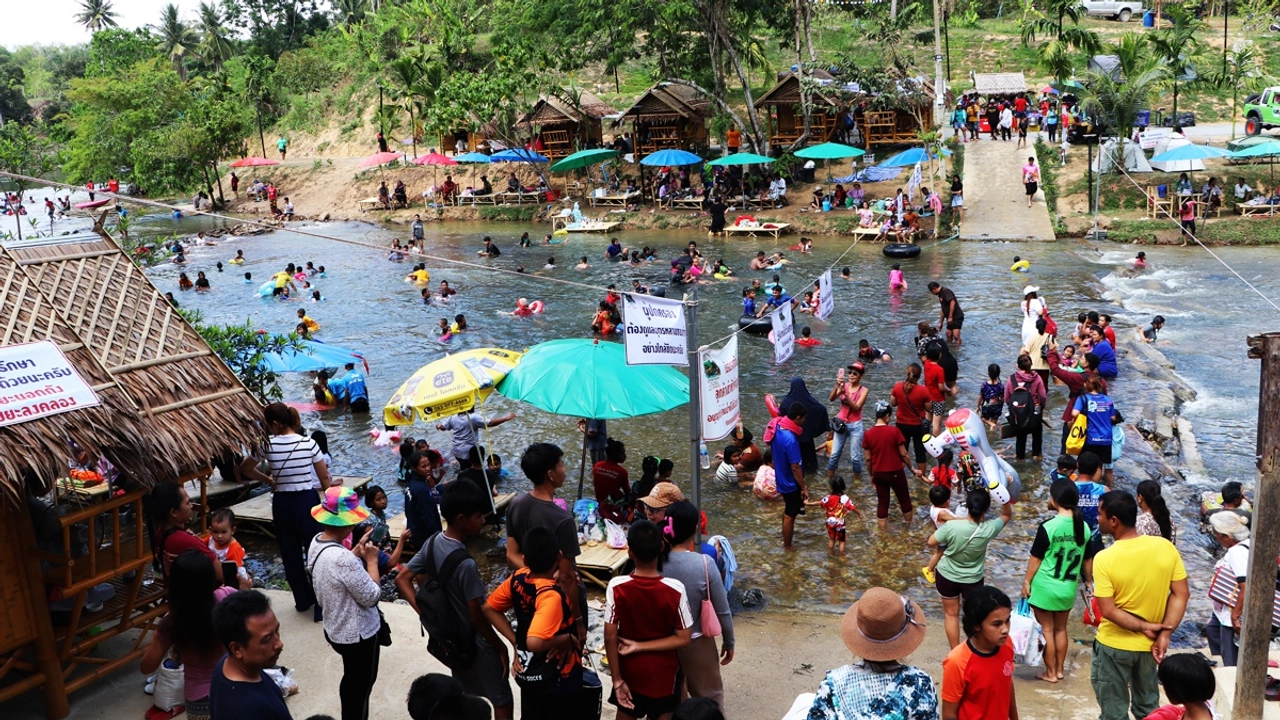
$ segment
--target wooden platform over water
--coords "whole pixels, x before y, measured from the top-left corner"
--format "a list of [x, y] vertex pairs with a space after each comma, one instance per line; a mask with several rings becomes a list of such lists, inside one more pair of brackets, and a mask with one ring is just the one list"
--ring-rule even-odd
[[[247, 529], [274, 537], [272, 513], [272, 493], [267, 492], [229, 507], [235, 512], [237, 524], [241, 529]], [[359, 492], [373, 480], [371, 476], [352, 476], [336, 475], [333, 477], [342, 479], [342, 485], [353, 489]], [[317, 492], [317, 504], [319, 501], [319, 492]]]

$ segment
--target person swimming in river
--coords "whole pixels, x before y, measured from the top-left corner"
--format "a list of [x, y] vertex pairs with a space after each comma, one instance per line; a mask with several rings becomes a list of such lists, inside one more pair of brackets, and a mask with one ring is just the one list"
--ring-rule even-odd
[[1010, 272], [1019, 272], [1024, 273], [1029, 272], [1030, 266], [1030, 262], [1022, 259], [1020, 256], [1014, 256], [1012, 265], [1010, 267]]
[[421, 289], [420, 296], [424, 305], [429, 305], [432, 303], [432, 293], [429, 287], [425, 287]]
[[522, 234], [519, 240], [519, 247], [523, 248], [527, 248], [532, 246], [532, 242], [527, 231], [522, 233]]
[[458, 294], [458, 291], [452, 288], [447, 280], [442, 280], [440, 284], [438, 294], [441, 300], [446, 300], [451, 296]]
[[453, 334], [449, 322], [447, 318], [441, 318], [436, 329], [436, 333], [439, 335], [438, 342], [447, 342], [452, 339]]
[[516, 317], [526, 317], [543, 312], [543, 303], [540, 301], [535, 301], [531, 303], [525, 298], [522, 297], [517, 300], [516, 308], [510, 314]]
[[311, 302], [318, 302], [324, 300], [319, 290], [313, 290], [311, 297]]
[[321, 328], [320, 324], [308, 316], [305, 310], [301, 308], [297, 310], [297, 315], [301, 324], [305, 325], [310, 333], [318, 332]]
[[312, 261], [308, 261], [305, 266], [305, 270], [306, 274], [310, 277], [317, 275], [319, 271], [315, 267]]
[[742, 304], [744, 316], [754, 316], [756, 312], [755, 291], [749, 287], [745, 287], [742, 292]]
[[816, 338], [812, 337], [812, 332], [810, 326], [803, 326], [801, 329], [801, 337], [796, 339], [795, 343], [807, 347], [814, 347], [822, 344], [822, 342]]
[[453, 324], [449, 327], [453, 334], [461, 333], [470, 329], [468, 325], [467, 320], [464, 314], [460, 313], [455, 315]]
[[557, 268], [554, 256], [548, 258], [547, 262], [543, 269], [546, 270], [553, 270]]
[[894, 263], [889, 274], [889, 284], [891, 291], [904, 291], [908, 289], [908, 285], [901, 269], [899, 263]]
[[581, 256], [579, 263], [575, 267], [576, 270], [582, 270], [589, 269], [591, 266], [588, 261], [588, 256]]
[[195, 287], [196, 291], [207, 291], [211, 289], [209, 281], [203, 271], [199, 271], [197, 274], [197, 278], [195, 282]]
[[300, 338], [306, 340], [311, 339], [311, 335], [309, 330], [305, 323], [298, 323], [295, 327], [295, 332]]
[[253, 281], [251, 272], [245, 272], [244, 275], [243, 283], [247, 284], [251, 284]]
[[888, 362], [892, 360], [891, 355], [883, 350], [870, 345], [869, 341], [862, 338], [859, 342], [859, 359], [873, 362]]
[[713, 268], [713, 276], [719, 279], [728, 278], [734, 276], [734, 271], [725, 264], [723, 258], [718, 258], [715, 262]]
[[180, 290], [187, 290], [192, 289], [194, 285], [186, 273], [184, 272], [179, 274], [178, 285]]
[[242, 250], [237, 250], [234, 258], [230, 260], [230, 264], [242, 265], [245, 264], [246, 260]]

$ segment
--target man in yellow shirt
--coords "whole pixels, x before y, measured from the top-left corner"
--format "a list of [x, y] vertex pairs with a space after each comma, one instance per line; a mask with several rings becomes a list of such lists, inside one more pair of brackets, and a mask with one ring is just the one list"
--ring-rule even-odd
[[1100, 532], [1114, 536], [1114, 544], [1096, 555], [1093, 562], [1094, 590], [1103, 618], [1095, 641], [1091, 680], [1101, 712], [1100, 720], [1128, 720], [1130, 709], [1135, 718], [1144, 718], [1159, 706], [1159, 689], [1156, 664], [1163, 660], [1172, 634], [1182, 620], [1189, 597], [1186, 569], [1176, 547], [1162, 537], [1139, 535], [1135, 528], [1138, 510], [1135, 498], [1126, 491], [1109, 491], [1099, 498], [1098, 519]]

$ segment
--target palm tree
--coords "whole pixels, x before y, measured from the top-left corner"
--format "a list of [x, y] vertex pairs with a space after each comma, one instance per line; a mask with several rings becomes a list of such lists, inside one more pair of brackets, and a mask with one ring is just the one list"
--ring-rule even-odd
[[233, 47], [221, 13], [213, 2], [201, 2], [198, 12], [198, 24], [201, 37], [199, 48], [199, 53], [204, 61], [216, 68], [220, 68], [223, 62], [230, 58], [233, 51]]
[[1263, 58], [1256, 45], [1248, 40], [1238, 42], [1227, 56], [1227, 65], [1224, 71], [1214, 72], [1210, 82], [1223, 88], [1230, 87], [1232, 95], [1232, 139], [1235, 135], [1238, 96], [1242, 90], [1246, 95], [1272, 83], [1272, 78], [1264, 71]]
[[1081, 9], [1078, 0], [1047, 0], [1044, 10], [1031, 10], [1021, 28], [1021, 39], [1024, 47], [1030, 47], [1038, 35], [1045, 38], [1038, 49], [1038, 63], [1060, 83], [1071, 76], [1074, 64], [1070, 51], [1074, 50], [1094, 54], [1102, 47], [1096, 32], [1080, 27]]
[[162, 49], [173, 63], [181, 79], [186, 80], [184, 60], [189, 52], [197, 46], [198, 40], [193, 30], [180, 20], [178, 7], [171, 3], [162, 8], [160, 24], [153, 26], [159, 35]]
[[1197, 35], [1206, 27], [1204, 22], [1198, 19], [1189, 11], [1182, 6], [1170, 4], [1164, 8], [1171, 22], [1170, 27], [1157, 30], [1148, 36], [1151, 47], [1159, 59], [1168, 66], [1173, 87], [1173, 109], [1174, 125], [1177, 125], [1177, 102], [1180, 82], [1194, 82], [1198, 79], [1192, 62], [1204, 52], [1204, 45]]
[[118, 27], [117, 18], [118, 14], [114, 11], [111, 0], [80, 0], [81, 11], [73, 17], [76, 21], [92, 32], [96, 32], [109, 27]]

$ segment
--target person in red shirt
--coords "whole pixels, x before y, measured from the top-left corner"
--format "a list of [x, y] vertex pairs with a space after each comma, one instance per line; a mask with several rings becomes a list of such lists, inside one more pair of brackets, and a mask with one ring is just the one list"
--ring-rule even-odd
[[1108, 314], [1100, 314], [1099, 319], [1099, 323], [1103, 330], [1104, 335], [1114, 350], [1117, 348], [1116, 337], [1115, 331], [1111, 325], [1111, 316]]
[[1007, 595], [993, 586], [981, 586], [971, 591], [964, 601], [963, 626], [968, 639], [953, 648], [943, 661], [942, 720], [1015, 720], [1019, 718], [1013, 681], [1014, 651], [1008, 640], [1010, 630], [1011, 602]]
[[193, 509], [189, 496], [179, 483], [161, 482], [153, 488], [147, 500], [148, 512], [152, 519], [151, 535], [154, 553], [166, 577], [173, 561], [185, 551], [195, 549], [210, 560], [219, 586], [224, 583], [222, 565], [213, 551], [195, 535], [185, 529], [193, 514]]
[[629, 511], [631, 491], [628, 471], [620, 464], [626, 461], [625, 447], [622, 442], [609, 438], [606, 443], [605, 452], [606, 459], [593, 464], [593, 485], [601, 517], [620, 523], [630, 522]]
[[908, 367], [905, 380], [894, 385], [891, 391], [890, 404], [897, 412], [897, 427], [907, 441], [914, 445], [914, 455], [918, 471], [923, 474], [926, 468], [926, 454], [923, 442], [925, 431], [923, 424], [928, 414], [929, 396], [928, 391], [920, 385], [922, 369], [919, 364], [913, 363]]
[[633, 524], [628, 533], [628, 554], [636, 566], [631, 574], [611, 579], [606, 591], [604, 642], [610, 669], [613, 674], [613, 691], [608, 701], [617, 707], [617, 717], [621, 720], [648, 718], [655, 720], [670, 720], [680, 700], [678, 650], [689, 645], [692, 637], [692, 620], [683, 583], [662, 576], [657, 566], [663, 550], [662, 531], [652, 522], [641, 520]]
[[1025, 118], [1025, 114], [1028, 106], [1028, 102], [1024, 96], [1019, 96], [1014, 99], [1014, 110], [1016, 115], [1020, 118]]
[[[910, 526], [913, 509], [904, 469], [910, 466], [910, 458], [906, 452], [905, 438], [899, 427], [888, 425], [892, 414], [892, 407], [884, 401], [878, 401], [875, 410], [875, 425], [864, 433], [862, 446], [866, 452], [866, 459], [877, 495], [877, 522], [882, 531], [887, 530], [887, 519], [891, 490], [896, 495], [905, 525]], [[916, 467], [911, 472], [917, 477], [923, 478], [923, 473]]]
[[928, 394], [931, 431], [934, 436], [940, 435], [942, 428], [942, 424], [946, 414], [946, 398], [958, 391], [946, 384], [945, 371], [939, 363], [941, 356], [941, 351], [937, 344], [932, 344], [927, 348], [923, 371], [924, 379], [924, 386]]

